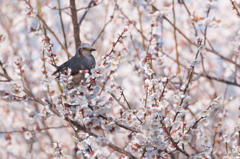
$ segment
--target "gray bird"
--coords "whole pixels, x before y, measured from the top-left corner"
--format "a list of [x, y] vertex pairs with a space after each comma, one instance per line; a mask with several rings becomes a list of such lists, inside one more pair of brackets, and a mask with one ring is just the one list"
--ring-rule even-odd
[[[69, 60], [62, 64], [61, 66], [57, 67], [57, 70], [51, 75], [56, 75], [54, 74], [59, 73], [58, 78], [60, 75], [60, 73], [64, 73], [63, 72], [68, 70], [69, 67], [71, 70], [71, 74], [75, 80], [75, 82], [73, 78], [73, 80], [75, 84], [79, 82], [80, 81], [81, 75], [79, 75], [80, 70], [88, 70], [89, 74], [91, 74], [91, 69], [94, 68], [96, 63], [95, 60], [94, 56], [90, 53], [93, 51], [96, 51], [90, 44], [86, 43], [82, 43], [77, 49], [75, 56], [74, 56]], [[76, 82], [77, 80], [78, 82]]]

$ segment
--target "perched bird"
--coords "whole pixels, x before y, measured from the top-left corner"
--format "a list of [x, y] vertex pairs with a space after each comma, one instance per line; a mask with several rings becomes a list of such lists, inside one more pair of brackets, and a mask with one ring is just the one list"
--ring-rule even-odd
[[82, 78], [83, 76], [81, 72], [80, 74], [80, 70], [88, 70], [88, 73], [91, 74], [91, 69], [95, 67], [96, 62], [94, 57], [91, 53], [92, 51], [96, 51], [90, 44], [86, 43], [82, 43], [77, 49], [75, 56], [74, 56], [69, 60], [62, 64], [61, 66], [57, 67], [57, 70], [51, 75], [56, 75], [54, 74], [59, 73], [58, 78], [60, 75], [60, 73], [63, 73], [68, 70], [69, 67], [71, 70], [71, 74], [73, 77], [73, 82], [76, 84], [78, 84]]

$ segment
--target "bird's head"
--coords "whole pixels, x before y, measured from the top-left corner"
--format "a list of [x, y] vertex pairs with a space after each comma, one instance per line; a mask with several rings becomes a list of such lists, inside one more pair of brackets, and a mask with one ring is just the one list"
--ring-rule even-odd
[[82, 43], [78, 48], [77, 50], [77, 54], [81, 56], [89, 56], [90, 55], [92, 51], [96, 51], [97, 50], [93, 48], [90, 44], [86, 43]]

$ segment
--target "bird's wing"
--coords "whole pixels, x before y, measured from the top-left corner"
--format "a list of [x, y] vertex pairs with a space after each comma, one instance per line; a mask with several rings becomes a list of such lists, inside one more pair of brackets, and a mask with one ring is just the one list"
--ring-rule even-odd
[[58, 68], [52, 75], [54, 75], [59, 72], [62, 72], [68, 68], [69, 62], [70, 61], [68, 61], [64, 63], [60, 66]]

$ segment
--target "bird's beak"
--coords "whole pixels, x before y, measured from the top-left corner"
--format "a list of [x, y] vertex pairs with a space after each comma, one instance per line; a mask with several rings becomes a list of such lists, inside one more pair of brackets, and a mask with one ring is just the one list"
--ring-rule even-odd
[[93, 48], [89, 51], [95, 51], [97, 50]]

